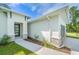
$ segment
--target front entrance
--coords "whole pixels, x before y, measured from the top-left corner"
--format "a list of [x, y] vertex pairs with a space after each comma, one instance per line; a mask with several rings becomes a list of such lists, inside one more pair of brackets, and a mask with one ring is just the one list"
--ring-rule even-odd
[[20, 37], [20, 24], [16, 24], [14, 25], [15, 37]]

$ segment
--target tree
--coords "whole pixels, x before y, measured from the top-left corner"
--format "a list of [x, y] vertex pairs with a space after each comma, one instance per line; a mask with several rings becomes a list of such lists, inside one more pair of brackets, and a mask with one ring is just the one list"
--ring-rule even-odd
[[72, 22], [71, 23], [73, 28], [77, 33], [78, 31], [78, 27], [77, 29], [78, 26], [77, 25], [78, 21], [77, 20], [79, 16], [79, 11], [76, 6], [74, 6], [70, 8], [70, 15]]

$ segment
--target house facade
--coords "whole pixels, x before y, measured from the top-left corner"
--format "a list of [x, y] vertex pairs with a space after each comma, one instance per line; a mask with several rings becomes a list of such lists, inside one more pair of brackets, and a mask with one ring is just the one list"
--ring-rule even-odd
[[5, 34], [10, 36], [11, 37], [13, 38], [11, 39], [15, 39], [16, 37], [20, 37], [25, 39], [26, 37], [27, 39], [27, 18], [29, 17], [23, 14], [18, 13], [10, 10], [3, 7], [0, 7], [0, 39], [4, 34], [5, 36]]
[[64, 46], [65, 37], [66, 27], [65, 28], [67, 21], [68, 23], [68, 13], [69, 11], [68, 6], [65, 6], [61, 7], [55, 10], [53, 10], [38, 18], [31, 21], [28, 21], [29, 16], [23, 15], [25, 14], [18, 13], [2, 7], [0, 7], [0, 25], [1, 23], [0, 28], [0, 39], [4, 34], [5, 36], [5, 34], [10, 36], [10, 38], [11, 36], [13, 40], [18, 37], [25, 39], [27, 38], [27, 36], [31, 37], [40, 41], [46, 41], [56, 46], [56, 47], [60, 47], [59, 48]]
[[56, 46], [56, 47], [60, 47], [59, 48], [64, 46], [64, 44], [63, 44], [65, 39], [65, 35], [66, 29], [65, 27], [68, 20], [68, 6], [63, 6], [65, 7], [62, 7], [53, 11], [50, 12], [40, 17], [35, 20], [29, 22], [28, 25], [28, 36], [36, 39], [42, 41], [46, 40], [48, 42]]

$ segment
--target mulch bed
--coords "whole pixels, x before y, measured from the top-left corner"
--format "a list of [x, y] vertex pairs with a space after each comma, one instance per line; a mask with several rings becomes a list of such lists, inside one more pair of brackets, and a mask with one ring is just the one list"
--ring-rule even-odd
[[42, 45], [43, 47], [44, 43], [38, 40], [34, 39], [30, 37], [27, 38], [29, 39], [23, 39], [25, 40], [36, 44], [41, 45]]
[[66, 47], [61, 47], [63, 48], [59, 48], [59, 50], [66, 53], [71, 54], [71, 49]]
[[[52, 49], [58, 50], [65, 53], [71, 54], [71, 49], [66, 47], [58, 48], [56, 47], [52, 47]], [[25, 40], [39, 45], [44, 46], [44, 43], [41, 41], [34, 39], [30, 37], [27, 38], [29, 39], [23, 39]]]

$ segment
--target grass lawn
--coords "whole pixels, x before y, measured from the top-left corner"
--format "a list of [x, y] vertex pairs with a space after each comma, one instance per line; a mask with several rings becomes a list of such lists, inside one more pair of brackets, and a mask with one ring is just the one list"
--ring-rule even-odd
[[74, 32], [69, 32], [71, 33], [66, 33], [66, 36], [69, 37], [79, 39], [79, 34], [78, 34]]
[[34, 54], [34, 53], [30, 51], [27, 49], [26, 49], [23, 47], [13, 42], [12, 42], [8, 44], [3, 46], [1, 44], [0, 47], [0, 55], [23, 55]]

